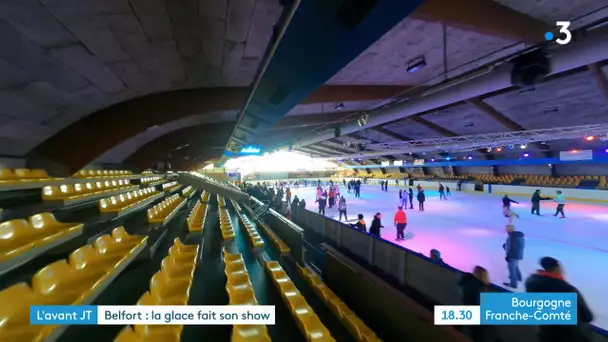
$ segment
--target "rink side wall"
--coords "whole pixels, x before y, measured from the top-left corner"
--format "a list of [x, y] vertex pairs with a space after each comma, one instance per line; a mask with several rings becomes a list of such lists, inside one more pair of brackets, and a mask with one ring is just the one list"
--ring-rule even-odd
[[[526, 197], [531, 196], [536, 189], [540, 189], [543, 195], [551, 197], [555, 196], [557, 191], [562, 191], [566, 200], [572, 201], [595, 202], [608, 202], [608, 190], [579, 189], [571, 188], [559, 188], [535, 186], [526, 186], [483, 184], [483, 191], [476, 191], [474, 183], [463, 182], [462, 185], [462, 191], [478, 193], [489, 193], [499, 195], [507, 194], [511, 196], [521, 196]], [[451, 191], [457, 191], [457, 182], [455, 181], [414, 181], [414, 187], [420, 185], [423, 189], [437, 191], [439, 182], [445, 186], [449, 187]], [[368, 185], [378, 185], [382, 179], [368, 179]], [[389, 180], [389, 187], [396, 187], [395, 179]], [[293, 181], [296, 179], [278, 179], [273, 181]], [[323, 182], [329, 182], [330, 178], [319, 178]], [[399, 180], [399, 186], [404, 188], [403, 180]], [[264, 181], [251, 181], [253, 183], [262, 182]], [[338, 185], [342, 186], [339, 182]]]

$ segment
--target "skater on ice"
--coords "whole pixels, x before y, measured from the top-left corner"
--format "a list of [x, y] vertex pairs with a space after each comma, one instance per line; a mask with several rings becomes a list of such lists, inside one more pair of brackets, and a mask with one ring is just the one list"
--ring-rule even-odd
[[557, 195], [554, 201], [557, 203], [556, 211], [554, 215], [555, 216], [557, 217], [558, 214], [562, 214], [560, 218], [565, 218], [564, 208], [565, 206], [565, 201], [562, 191], [557, 191]]
[[532, 196], [531, 200], [532, 204], [531, 214], [535, 214], [539, 216], [543, 216], [540, 213], [540, 201], [545, 200], [550, 200], [553, 198], [549, 197], [542, 197], [541, 194], [541, 190], [537, 189]]
[[519, 215], [512, 211], [511, 208], [511, 203], [515, 203], [518, 204], [520, 203], [509, 198], [507, 194], [506, 193], [502, 199], [503, 215], [507, 218], [511, 219], [515, 217], [519, 218]]

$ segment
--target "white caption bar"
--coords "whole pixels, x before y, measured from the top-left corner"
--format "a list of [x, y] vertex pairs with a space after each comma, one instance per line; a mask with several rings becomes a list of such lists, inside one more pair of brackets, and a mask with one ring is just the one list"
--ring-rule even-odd
[[122, 325], [135, 324], [158, 325], [232, 325], [236, 324], [243, 325], [275, 325], [275, 307], [258, 305], [254, 306], [237, 306], [228, 305], [224, 306], [98, 306], [98, 325]]

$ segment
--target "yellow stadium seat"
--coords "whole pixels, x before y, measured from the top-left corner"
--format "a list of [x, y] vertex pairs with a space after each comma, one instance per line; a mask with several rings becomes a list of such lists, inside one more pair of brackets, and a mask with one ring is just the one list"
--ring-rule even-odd
[[26, 283], [20, 283], [0, 291], [0, 321], [0, 341], [30, 341], [41, 342], [43, 338], [42, 334], [46, 326], [38, 325], [30, 325], [30, 314], [29, 309], [31, 305], [39, 305], [44, 304], [41, 300], [40, 296], [36, 295]]
[[124, 227], [120, 226], [121, 227], [114, 228], [112, 231], [111, 235], [114, 240], [119, 244], [126, 244], [137, 245], [141, 243], [142, 241], [146, 239], [145, 237], [137, 236], [127, 233]]
[[166, 273], [168, 273], [170, 277], [182, 277], [187, 276], [192, 277], [194, 273], [195, 268], [195, 264], [191, 262], [179, 262], [173, 255], [169, 255], [163, 259], [161, 263], [161, 270]]
[[331, 341], [335, 341], [331, 336], [329, 332], [316, 315], [312, 314], [312, 315], [307, 314], [301, 318], [301, 323], [307, 339], [309, 341], [325, 341], [329, 342]]
[[65, 260], [61, 260], [48, 265], [41, 269], [32, 277], [32, 288], [35, 293], [47, 297], [52, 302], [66, 304], [80, 304], [90, 293], [94, 289], [99, 285], [99, 273], [79, 271], [71, 267]]
[[160, 271], [155, 273], [150, 281], [150, 293], [152, 296], [156, 296], [160, 298], [172, 298], [184, 299], [187, 301], [192, 280], [190, 277], [185, 277], [169, 278], [169, 275], [164, 272]]
[[103, 255], [91, 245], [85, 245], [72, 252], [69, 256], [69, 264], [78, 270], [83, 270], [93, 268], [97, 268], [105, 271], [106, 270], [113, 267], [122, 260], [123, 256], [118, 254], [110, 255]]
[[129, 326], [127, 326], [119, 333], [114, 342], [179, 342], [181, 338], [181, 334], [177, 331], [172, 330], [168, 330], [165, 332], [145, 337], [140, 335], [136, 332]]
[[270, 342], [271, 340], [268, 334], [266, 326], [242, 325], [234, 325], [233, 328], [233, 333], [231, 342]]
[[29, 218], [29, 223], [32, 228], [40, 233], [40, 235], [44, 235], [43, 243], [49, 242], [82, 229], [83, 224], [63, 223], [57, 221], [52, 213], [46, 212], [45, 213], [35, 214]]
[[135, 246], [131, 244], [123, 243], [118, 243], [109, 235], [102, 235], [95, 240], [94, 243], [95, 248], [99, 251], [99, 253], [110, 258], [114, 258], [118, 255], [123, 255], [121, 256], [126, 257], [132, 253]]
[[0, 261], [4, 261], [14, 257], [34, 248], [36, 240], [41, 238], [40, 232], [32, 229], [26, 220], [19, 219], [15, 220], [12, 220], [0, 223]]

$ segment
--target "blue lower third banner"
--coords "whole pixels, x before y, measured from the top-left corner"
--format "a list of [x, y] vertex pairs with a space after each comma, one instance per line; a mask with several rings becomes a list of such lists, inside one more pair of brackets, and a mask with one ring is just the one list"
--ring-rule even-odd
[[481, 325], [577, 325], [577, 293], [482, 293], [480, 300], [480, 321]]
[[30, 323], [46, 325], [122, 325], [135, 324], [158, 325], [275, 325], [275, 307], [262, 305], [242, 306], [233, 305], [213, 306], [134, 306], [30, 306]]
[[98, 315], [97, 306], [30, 306], [30, 324], [57, 325], [94, 325], [98, 324]]

